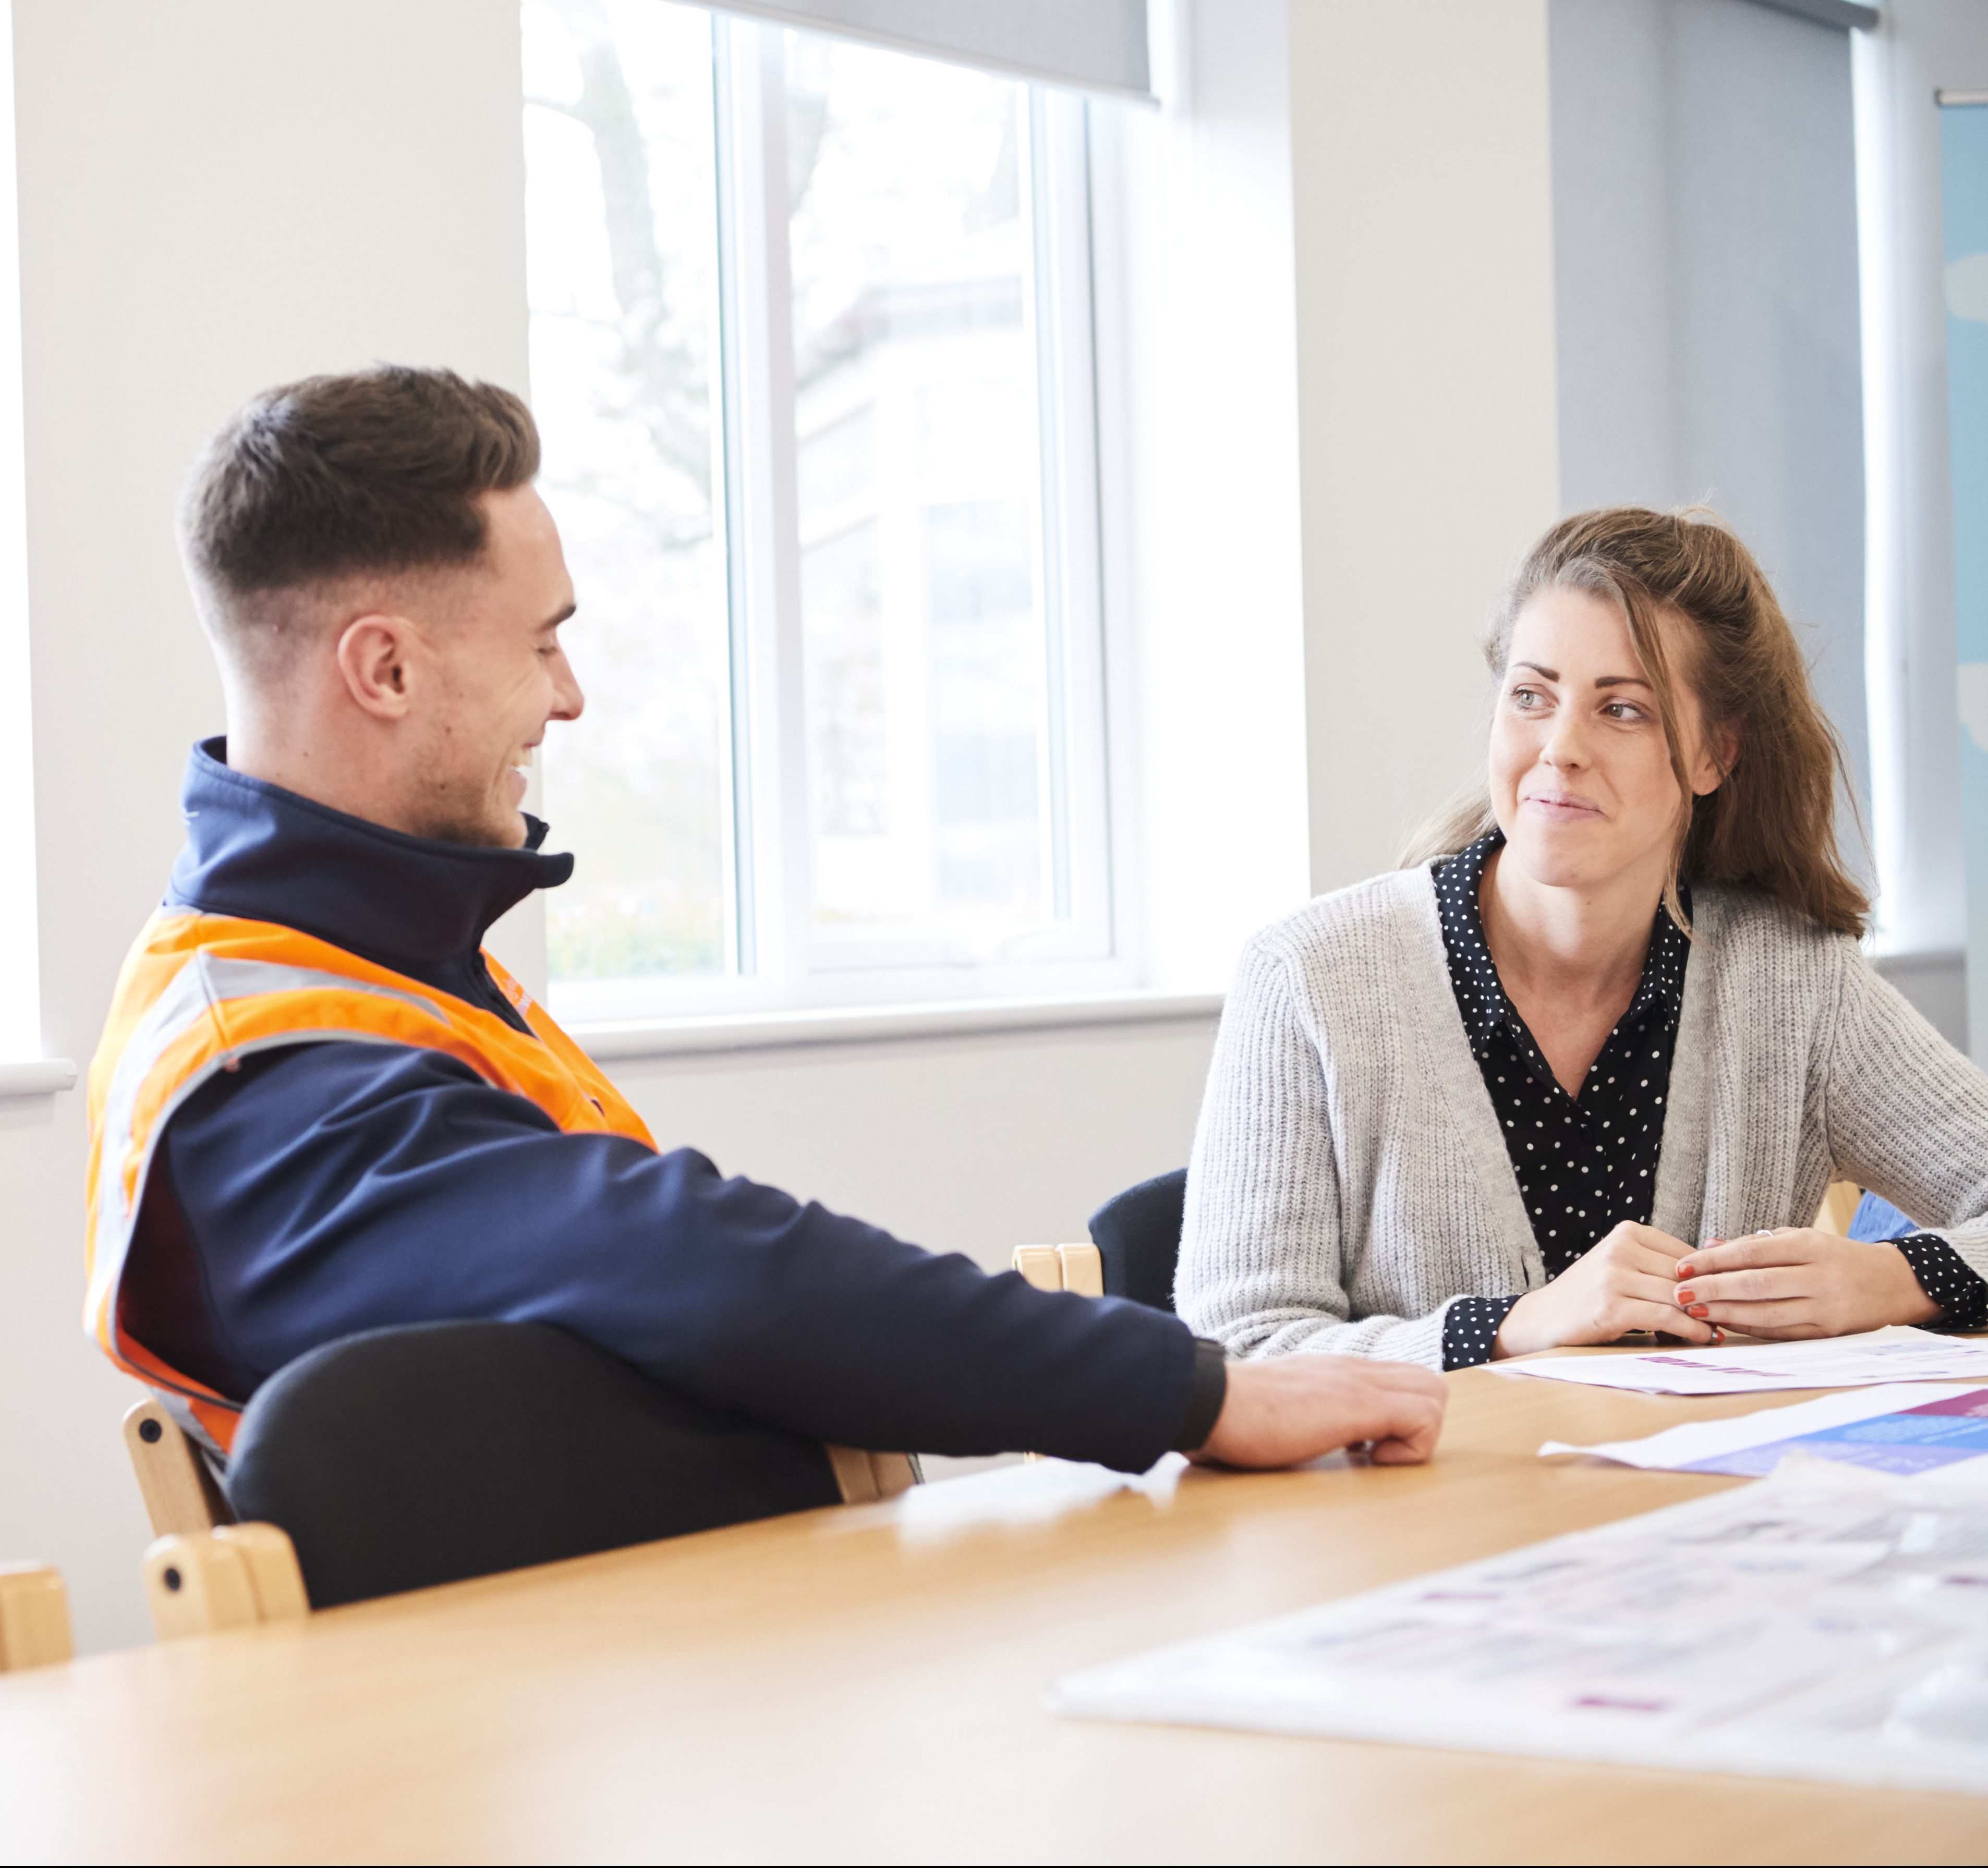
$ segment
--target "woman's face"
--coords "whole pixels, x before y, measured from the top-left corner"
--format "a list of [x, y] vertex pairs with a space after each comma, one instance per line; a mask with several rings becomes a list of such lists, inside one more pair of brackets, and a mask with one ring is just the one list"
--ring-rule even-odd
[[[1589, 891], [1642, 870], [1660, 887], [1682, 806], [1655, 695], [1635, 650], [1626, 620], [1613, 603], [1582, 590], [1550, 587], [1531, 598], [1517, 617], [1489, 741], [1493, 807], [1511, 854], [1536, 883]], [[1722, 775], [1703, 742], [1697, 700], [1682, 679], [1675, 679], [1688, 774], [1700, 795], [1715, 789]], [[1674, 668], [1685, 658], [1670, 643], [1665, 643]]]

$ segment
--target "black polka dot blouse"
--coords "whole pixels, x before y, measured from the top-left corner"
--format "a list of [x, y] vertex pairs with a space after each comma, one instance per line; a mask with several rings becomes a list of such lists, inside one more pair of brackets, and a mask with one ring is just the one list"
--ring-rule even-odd
[[[1457, 1007], [1494, 1107], [1548, 1279], [1557, 1275], [1620, 1222], [1650, 1223], [1676, 1032], [1691, 944], [1664, 910], [1657, 911], [1642, 976], [1631, 1003], [1608, 1038], [1576, 1099], [1560, 1086], [1499, 982], [1484, 937], [1478, 896], [1486, 863], [1504, 839], [1496, 832], [1435, 869], [1438, 907]], [[1975, 1327], [1988, 1322], [1988, 1286], [1942, 1239], [1916, 1233], [1895, 1241], [1949, 1327]], [[1488, 1361], [1496, 1331], [1520, 1294], [1455, 1299], [1445, 1317], [1444, 1367], [1452, 1369]]]

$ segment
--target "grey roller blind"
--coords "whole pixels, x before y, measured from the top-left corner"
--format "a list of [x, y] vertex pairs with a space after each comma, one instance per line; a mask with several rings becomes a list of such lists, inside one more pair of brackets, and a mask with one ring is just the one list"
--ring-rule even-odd
[[1859, 797], [1868, 798], [1864, 663], [1864, 484], [1859, 289], [1850, 45], [1847, 32], [1747, 0], [1551, 0], [1550, 26], [1562, 496], [1565, 506], [1708, 502], [1726, 516], [1768, 569], [1809, 654], [1818, 694], [1843, 739]]
[[724, 0], [721, 9], [846, 36], [1072, 88], [1149, 100], [1150, 96], [1146, 0]]

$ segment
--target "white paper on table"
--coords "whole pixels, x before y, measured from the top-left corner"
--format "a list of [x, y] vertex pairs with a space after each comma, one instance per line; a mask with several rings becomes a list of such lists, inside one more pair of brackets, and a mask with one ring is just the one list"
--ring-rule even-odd
[[1087, 1669], [1056, 1683], [1049, 1704], [1064, 1714], [1733, 1773], [1988, 1793], [1988, 1493], [1812, 1464], [1764, 1481], [1317, 1607], [1243, 1630]]
[[1553, 1380], [1649, 1393], [1702, 1395], [1870, 1385], [1907, 1381], [1971, 1380], [1988, 1383], [1988, 1341], [1945, 1337], [1906, 1326], [1896, 1326], [1864, 1333], [1816, 1341], [1750, 1344], [1705, 1349], [1687, 1348], [1625, 1356], [1567, 1356], [1491, 1364], [1500, 1375]]
[[[1539, 1447], [1540, 1455], [1582, 1454], [1649, 1470], [1720, 1471], [1756, 1477], [1769, 1473], [1786, 1455], [1836, 1459], [1881, 1471], [1903, 1470], [1960, 1476], [1988, 1475], [1988, 1423], [1963, 1417], [1951, 1424], [1961, 1432], [1945, 1444], [1919, 1439], [1903, 1431], [1916, 1424], [1912, 1417], [1940, 1402], [1987, 1393], [1966, 1384], [1909, 1383], [1868, 1387], [1718, 1420], [1688, 1423], [1634, 1440], [1581, 1445], [1549, 1440]], [[1835, 1437], [1829, 1431], [1872, 1423], [1862, 1436]]]

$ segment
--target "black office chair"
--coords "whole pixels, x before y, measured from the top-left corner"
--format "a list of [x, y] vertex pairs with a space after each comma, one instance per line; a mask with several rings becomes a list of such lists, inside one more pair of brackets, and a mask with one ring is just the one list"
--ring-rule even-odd
[[1175, 1274], [1183, 1225], [1186, 1171], [1182, 1168], [1138, 1184], [1106, 1201], [1089, 1219], [1089, 1230], [1100, 1255], [1104, 1292], [1172, 1312]]
[[318, 1609], [841, 1501], [830, 1452], [818, 1442], [702, 1406], [665, 1390], [609, 1354], [550, 1326], [471, 1321], [380, 1329], [328, 1344], [290, 1363], [259, 1389], [245, 1410], [228, 1462], [225, 1491], [238, 1518], [278, 1525], [293, 1542], [313, 1607]]

